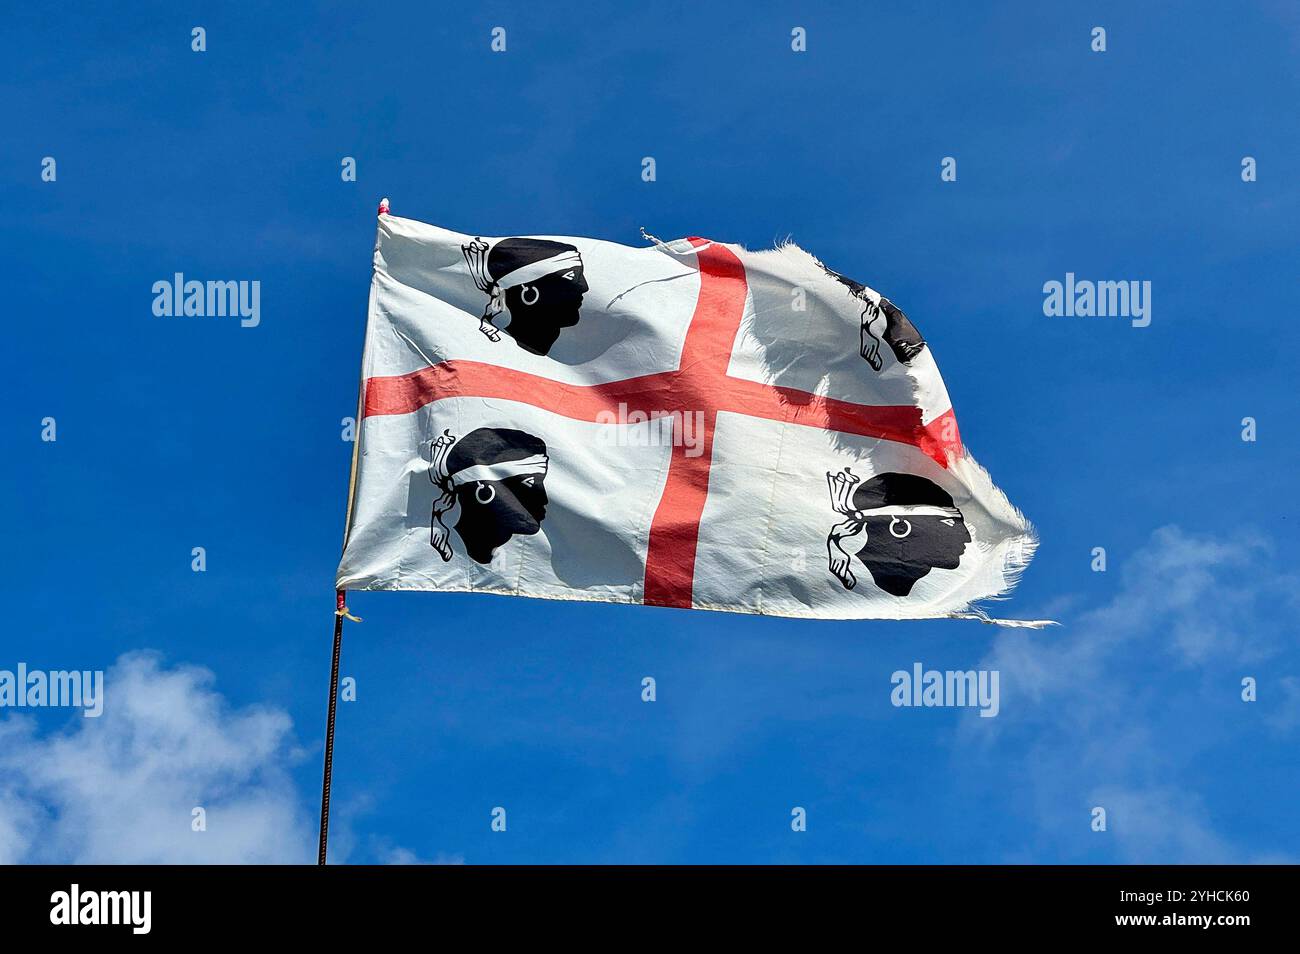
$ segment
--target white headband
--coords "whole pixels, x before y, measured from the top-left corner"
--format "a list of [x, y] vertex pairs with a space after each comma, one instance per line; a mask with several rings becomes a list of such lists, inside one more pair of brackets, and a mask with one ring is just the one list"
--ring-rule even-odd
[[575, 250], [562, 252], [548, 258], [522, 266], [494, 281], [503, 290], [528, 284], [553, 273], [580, 267], [582, 266], [581, 255]]
[[453, 487], [457, 487], [476, 482], [502, 481], [516, 476], [535, 475], [545, 475], [547, 471], [548, 459], [544, 453], [526, 458], [493, 464], [483, 464], [473, 465], [449, 475], [448, 479]]
[[963, 519], [960, 511], [954, 507], [945, 507], [922, 505], [911, 506], [907, 505], [894, 505], [854, 511], [854, 516], [860, 519], [876, 516], [898, 516], [902, 517], [919, 516], [935, 516], [954, 519]]

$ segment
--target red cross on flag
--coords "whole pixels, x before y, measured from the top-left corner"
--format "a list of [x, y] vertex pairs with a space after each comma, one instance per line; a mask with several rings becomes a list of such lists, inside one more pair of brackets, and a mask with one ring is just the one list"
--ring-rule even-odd
[[870, 288], [841, 276], [793, 244], [759, 253], [699, 237], [635, 248], [585, 238], [467, 236], [391, 214], [381, 205], [362, 369], [362, 392], [344, 551], [336, 580], [337, 589], [463, 591], [820, 618], [987, 617], [972, 604], [1010, 590], [1036, 547], [1032, 528], [962, 447], [951, 405], [928, 344], [902, 310]]

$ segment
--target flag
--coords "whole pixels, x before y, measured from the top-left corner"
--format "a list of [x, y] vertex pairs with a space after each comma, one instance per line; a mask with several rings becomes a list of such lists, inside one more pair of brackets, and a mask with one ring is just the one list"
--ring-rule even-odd
[[1035, 551], [1034, 531], [966, 450], [930, 345], [904, 312], [877, 291], [833, 271], [794, 244], [757, 252], [699, 237], [632, 247], [599, 240], [558, 237], [490, 237], [462, 234], [389, 214], [384, 203], [378, 221], [345, 543], [335, 585], [341, 590], [459, 591], [822, 618], [986, 617], [974, 602], [1009, 592]]

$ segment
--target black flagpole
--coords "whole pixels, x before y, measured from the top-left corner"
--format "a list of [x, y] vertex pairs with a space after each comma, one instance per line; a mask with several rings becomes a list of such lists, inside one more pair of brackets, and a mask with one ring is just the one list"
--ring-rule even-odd
[[340, 590], [336, 595], [337, 606], [334, 633], [330, 683], [322, 792], [318, 858], [318, 865], [326, 865], [330, 797], [337, 700], [343, 624], [346, 613], [345, 592]]

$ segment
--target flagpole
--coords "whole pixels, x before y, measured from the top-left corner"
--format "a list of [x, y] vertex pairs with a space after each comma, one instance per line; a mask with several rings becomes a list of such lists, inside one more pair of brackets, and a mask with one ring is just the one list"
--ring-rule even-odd
[[[349, 613], [346, 604], [346, 592], [340, 588], [336, 593], [335, 623], [332, 656], [322, 788], [318, 854], [318, 866], [325, 866], [327, 859], [329, 809], [332, 779], [332, 769], [343, 623], [345, 618], [357, 622], [361, 621]], [[344, 539], [345, 550], [352, 522], [359, 454], [359, 432], [353, 438]], [[367, 360], [366, 349], [363, 346], [361, 384], [359, 388], [356, 421], [358, 430], [364, 417], [364, 401]], [[372, 278], [366, 337], [367, 345], [369, 341], [369, 316], [375, 313], [375, 286]], [[380, 201], [376, 215], [390, 214], [390, 200], [385, 196]]]
[[318, 858], [317, 865], [326, 865], [330, 798], [334, 740], [343, 624], [346, 613], [345, 591], [339, 590], [336, 594], [336, 608], [330, 683], [321, 803]]

